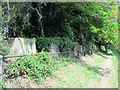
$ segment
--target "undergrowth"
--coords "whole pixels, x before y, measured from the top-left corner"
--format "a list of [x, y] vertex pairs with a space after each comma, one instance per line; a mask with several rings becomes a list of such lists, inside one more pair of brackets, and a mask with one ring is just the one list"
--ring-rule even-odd
[[69, 64], [66, 62], [70, 62], [72, 60], [69, 58], [51, 58], [49, 53], [47, 52], [42, 51], [42, 52], [36, 54], [38, 55], [31, 56], [29, 55], [24, 57], [16, 58], [13, 63], [9, 64], [5, 67], [4, 68], [4, 72], [9, 76], [7, 77], [13, 78], [18, 76], [25, 75], [28, 77], [32, 78], [36, 81], [41, 82], [41, 78], [45, 77], [43, 78], [47, 77], [47, 76], [52, 74], [52, 71], [56, 70], [56, 69], [60, 67], [58, 66], [63, 66]]
[[57, 44], [59, 47], [60, 52], [69, 51], [71, 51], [74, 47], [74, 46], [78, 44], [77, 42], [73, 42], [73, 41], [66, 37], [48, 37], [50, 38], [46, 37], [40, 37], [36, 38], [37, 41], [36, 42], [37, 50], [40, 51], [44, 48], [45, 51], [49, 51], [50, 49], [50, 45], [53, 43]]
[[8, 87], [4, 79], [6, 79], [2, 76], [0, 76], [0, 89], [3, 88], [4, 88]]

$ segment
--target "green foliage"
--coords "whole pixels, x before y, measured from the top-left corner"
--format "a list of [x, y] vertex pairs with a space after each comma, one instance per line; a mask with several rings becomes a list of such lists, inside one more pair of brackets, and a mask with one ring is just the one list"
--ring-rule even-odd
[[0, 76], [0, 88], [6, 88], [7, 86], [6, 82], [5, 81], [3, 76]]
[[5, 35], [4, 37], [1, 33], [0, 40], [0, 55], [6, 55], [10, 52], [9, 51], [7, 40], [5, 40]]
[[17, 58], [16, 58], [14, 62], [10, 64], [5, 67], [4, 68], [5, 73], [13, 77], [20, 75], [24, 75], [24, 74], [31, 77], [36, 80], [39, 81], [37, 80], [42, 80], [39, 78], [43, 77], [47, 77], [45, 76], [51, 75], [52, 71], [56, 69], [57, 68], [56, 64], [60, 64], [57, 62], [69, 62], [72, 60], [68, 58], [69, 59], [65, 58], [67, 59], [61, 58], [62, 59], [58, 58], [50, 58], [50, 56], [48, 52], [41, 51], [43, 52], [37, 53], [37, 55], [33, 56], [28, 56]]
[[54, 64], [54, 59], [53, 61], [50, 57], [49, 59], [49, 54], [46, 52], [41, 52], [39, 53], [37, 54], [39, 55], [31, 56], [26, 56], [21, 58], [17, 58], [14, 63], [11, 64], [6, 67], [5, 68], [5, 72], [8, 73], [10, 74], [8, 75], [15, 75], [13, 76], [24, 74], [31, 76], [34, 78], [39, 78], [45, 76], [52, 73], [51, 72], [51, 71], [55, 63]]
[[50, 47], [51, 44], [54, 43], [58, 44], [59, 46], [60, 51], [71, 51], [73, 48], [77, 43], [78, 42], [73, 42], [73, 41], [66, 37], [47, 37], [49, 38], [45, 37], [38, 37], [36, 42], [37, 46], [37, 50], [40, 51], [43, 49], [46, 51], [49, 51]]
[[[115, 7], [116, 3], [108, 2], [101, 2], [97, 3], [93, 2], [89, 2], [71, 3], [53, 3], [49, 2], [45, 3], [48, 5], [42, 5], [37, 2], [33, 3], [29, 2], [30, 3], [14, 3], [10, 2], [12, 3], [5, 3], [3, 5], [3, 14], [6, 8], [8, 8], [8, 5], [6, 4], [9, 4], [10, 9], [8, 15], [3, 15], [4, 20], [9, 27], [9, 33], [8, 33], [10, 37], [31, 37], [31, 38], [35, 37], [39, 37], [43, 36], [42, 33], [44, 33], [44, 36], [47, 37], [67, 37], [71, 40], [75, 42], [79, 42], [81, 44], [88, 44], [87, 42], [91, 41], [94, 42], [94, 39], [97, 39], [99, 43], [100, 42], [105, 43], [103, 44], [109, 43], [118, 48], [119, 48], [118, 45], [117, 40], [118, 42], [118, 27], [117, 16], [118, 10], [116, 6]], [[50, 43], [45, 43], [46, 47], [45, 50], [48, 51], [48, 48], [47, 48]], [[50, 42], [55, 39], [50, 38], [53, 40], [49, 40]], [[40, 18], [42, 15], [42, 20], [40, 20]], [[40, 47], [41, 50], [42, 46], [42, 44]], [[34, 9], [30, 8], [33, 7]], [[59, 41], [58, 39], [59, 43], [61, 40]]]
[[[117, 8], [112, 8], [114, 7], [110, 5], [112, 5], [115, 3], [100, 3], [83, 2], [79, 3], [60, 3], [58, 7], [57, 4], [53, 3], [47, 3], [48, 5], [48, 7], [44, 7], [43, 11], [43, 15], [46, 16], [43, 18], [43, 22], [45, 31], [45, 35], [48, 36], [68, 36], [70, 39], [80, 43], [81, 44], [88, 44], [89, 40], [90, 41], [94, 42], [94, 38], [97, 38], [99, 42], [101, 42], [105, 44], [108, 43], [110, 43], [116, 46], [118, 44], [116, 44], [118, 33], [117, 35], [118, 25], [117, 20], [118, 19], [114, 18], [111, 12], [115, 11], [114, 12], [116, 18], [117, 13], [117, 11], [116, 13]], [[49, 18], [52, 17], [51, 14], [52, 12], [54, 16], [54, 18]], [[48, 33], [46, 32], [51, 31]], [[44, 11], [48, 10], [47, 11], [47, 12]], [[55, 16], [54, 14], [55, 11]], [[57, 11], [58, 9], [58, 13]]]
[[[4, 34], [3, 33], [1, 25], [2, 26], [1, 22], [2, 24], [2, 20], [1, 16], [2, 18], [1, 14], [0, 15], [0, 55], [4, 55], [8, 54], [9, 49], [8, 48], [8, 44], [6, 40], [4, 39], [6, 39]], [[0, 5], [0, 13], [1, 13], [2, 13], [2, 9]]]

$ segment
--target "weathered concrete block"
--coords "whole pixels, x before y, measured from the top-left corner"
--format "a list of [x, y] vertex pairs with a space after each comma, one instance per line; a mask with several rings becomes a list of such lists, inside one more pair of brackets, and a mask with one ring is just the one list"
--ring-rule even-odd
[[52, 43], [50, 46], [50, 53], [51, 53], [53, 57], [58, 57], [59, 47], [60, 46], [56, 43]]
[[20, 54], [29, 54], [36, 53], [36, 47], [35, 40], [34, 39], [22, 38], [12, 38], [8, 39], [8, 41], [9, 47], [11, 51], [11, 54], [15, 54], [13, 55]]

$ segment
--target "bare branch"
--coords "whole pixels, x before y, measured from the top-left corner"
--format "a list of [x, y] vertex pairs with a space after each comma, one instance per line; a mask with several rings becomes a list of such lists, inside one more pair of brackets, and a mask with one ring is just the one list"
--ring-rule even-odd
[[38, 15], [39, 15], [41, 20], [42, 16], [38, 10], [36, 9], [38, 8], [33, 8], [33, 7], [29, 5], [32, 10], [36, 10]]
[[41, 32], [41, 33], [44, 38], [44, 32], [42, 22], [40, 20], [42, 19], [42, 15], [40, 13], [37, 8], [33, 8], [33, 7], [29, 5], [29, 6], [32, 10], [36, 10], [38, 15], [40, 16], [39, 20], [42, 31]]
[[57, 9], [55, 13], [52, 17], [53, 19], [55, 17], [57, 13], [61, 8]]

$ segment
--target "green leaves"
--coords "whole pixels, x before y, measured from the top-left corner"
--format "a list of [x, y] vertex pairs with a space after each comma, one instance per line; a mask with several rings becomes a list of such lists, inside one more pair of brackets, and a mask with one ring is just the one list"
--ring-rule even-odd
[[21, 58], [17, 58], [13, 63], [4, 68], [6, 73], [10, 74], [8, 75], [14, 75], [12, 76], [16, 75], [27, 74], [30, 76], [35, 76], [35, 78], [40, 78], [45, 76], [43, 75], [47, 75], [51, 73], [52, 68], [55, 64], [55, 62], [52, 62], [51, 58], [49, 58], [49, 53], [45, 52], [40, 52], [42, 53], [38, 53], [38, 55], [34, 56], [26, 56]]
[[[68, 62], [70, 62], [74, 59], [68, 58], [50, 58], [50, 56], [48, 52], [41, 51], [43, 52], [37, 53], [37, 55], [33, 56], [28, 56], [17, 58], [16, 57], [15, 61], [5, 67], [4, 68], [5, 73], [13, 77], [21, 75], [25, 75], [30, 77], [38, 81], [41, 80], [42, 77], [45, 77], [53, 73], [51, 72], [59, 67], [57, 66], [63, 66], [68, 64]], [[58, 63], [59, 62], [61, 63]]]
[[[11, 35], [9, 36], [14, 36], [12, 35], [17, 34], [17, 36], [26, 37], [41, 37], [42, 31], [41, 29], [43, 28], [45, 36], [48, 37], [67, 37], [73, 41], [76, 42], [80, 41], [80, 44], [84, 43], [84, 41], [88, 41], [88, 37], [90, 40], [91, 41], [93, 41], [92, 37], [96, 38], [100, 40], [105, 39], [105, 43], [108, 42], [115, 42], [114, 38], [118, 39], [115, 37], [117, 34], [112, 32], [117, 29], [117, 19], [116, 21], [118, 14], [117, 16], [118, 11], [116, 6], [112, 6], [113, 3], [109, 3], [97, 2], [98, 3], [93, 2], [89, 2], [71, 3], [47, 3], [46, 2], [47, 6], [42, 6], [40, 7], [37, 2], [35, 3], [10, 3], [10, 15], [5, 18], [4, 19], [5, 22], [9, 21], [10, 25], [9, 26], [9, 32]], [[46, 42], [44, 41], [44, 45], [42, 44], [43, 42], [41, 38], [38, 43], [39, 44], [38, 48], [41, 49], [45, 44], [45, 51], [48, 51], [48, 48], [47, 48], [51, 42], [57, 42], [57, 41], [62, 43], [62, 42], [59, 38], [43, 38], [43, 40], [47, 40]], [[31, 9], [29, 6], [31, 6], [35, 7], [38, 11], [42, 13], [42, 19], [41, 21], [43, 25], [41, 27], [40, 25], [39, 21], [38, 23], [39, 16], [36, 11]], [[3, 9], [4, 10], [6, 6], [7, 8], [7, 3]], [[81, 35], [83, 35], [84, 38], [83, 39]], [[60, 46], [62, 47], [64, 45], [63, 44]]]
[[93, 33], [97, 33], [101, 30], [100, 29], [95, 27], [95, 26], [92, 25], [90, 28], [91, 32]]
[[57, 43], [59, 47], [60, 51], [64, 52], [65, 51], [71, 51], [73, 48], [77, 43], [78, 42], [74, 42], [68, 37], [48, 37], [50, 38], [44, 37], [38, 37], [36, 43], [37, 41], [36, 45], [37, 43], [37, 50], [40, 51], [44, 48], [44, 51], [49, 51], [50, 49], [50, 45], [53, 43]]
[[2, 33], [1, 35], [1, 30], [0, 33], [1, 36], [0, 37], [0, 54], [3, 55], [7, 55], [9, 53], [9, 49], [7, 41], [5, 39], [4, 35]]

